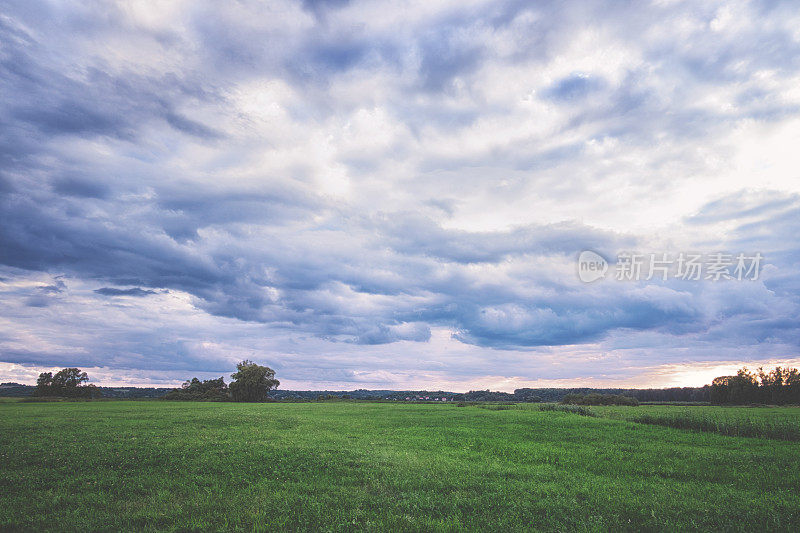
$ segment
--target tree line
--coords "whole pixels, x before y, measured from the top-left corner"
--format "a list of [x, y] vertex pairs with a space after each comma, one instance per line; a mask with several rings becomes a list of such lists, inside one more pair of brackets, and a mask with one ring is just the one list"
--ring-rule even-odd
[[237, 371], [231, 375], [233, 380], [229, 385], [225, 383], [223, 377], [201, 381], [195, 377], [183, 383], [181, 387], [170, 391], [163, 398], [167, 400], [208, 401], [264, 402], [269, 400], [269, 391], [278, 387], [280, 383], [275, 377], [275, 371], [268, 367], [259, 365], [247, 359], [237, 364]]
[[800, 373], [797, 369], [777, 367], [767, 373], [761, 367], [754, 373], [743, 367], [737, 371], [737, 375], [717, 377], [713, 379], [710, 389], [710, 401], [715, 404], [771, 404], [775, 405], [800, 404]]
[[608, 394], [598, 393], [580, 394], [572, 393], [566, 395], [561, 401], [562, 404], [593, 406], [611, 405], [638, 406], [639, 402], [636, 398], [619, 394]]
[[640, 402], [709, 402], [710, 385], [700, 387], [676, 387], [661, 389], [626, 389], [594, 388], [520, 388], [511, 393], [488, 391], [471, 391], [461, 394], [453, 394], [453, 399], [460, 401], [503, 401], [526, 402], [561, 402], [567, 395], [617, 395], [634, 398]]
[[271, 393], [271, 397], [280, 400], [300, 400], [311, 401], [329, 398], [343, 399], [404, 401], [408, 399], [417, 400], [428, 398], [444, 398], [448, 401], [487, 402], [522, 402], [533, 403], [560, 402], [567, 394], [614, 394], [632, 397], [641, 402], [709, 402], [710, 384], [702, 387], [676, 387], [661, 389], [639, 389], [557, 388], [519, 388], [512, 393], [487, 390], [474, 390], [464, 393], [438, 390], [434, 391], [424, 390], [373, 390], [361, 389], [345, 391], [319, 390], [276, 390]]
[[[800, 373], [797, 369], [777, 367], [767, 373], [762, 367], [751, 373], [745, 366], [732, 376], [720, 376], [704, 387], [689, 387], [662, 389], [592, 389], [588, 388], [558, 389], [544, 388], [540, 389], [522, 388], [510, 393], [490, 391], [470, 391], [466, 393], [439, 392], [433, 393], [417, 392], [459, 401], [496, 401], [585, 403], [589, 404], [618, 403], [634, 403], [631, 399], [642, 401], [710, 402], [714, 404], [770, 404], [775, 405], [800, 404]], [[170, 390], [163, 398], [170, 400], [191, 400], [261, 402], [270, 400], [270, 391], [276, 390], [280, 383], [271, 368], [246, 360], [237, 364], [237, 371], [231, 375], [232, 383], [226, 384], [223, 377], [202, 381], [195, 377], [183, 383], [181, 387]], [[88, 374], [71, 366], [56, 373], [48, 372], [39, 375], [33, 395], [41, 397], [98, 398], [104, 396], [99, 388], [88, 383]], [[411, 393], [407, 391], [375, 391], [357, 390], [345, 394], [360, 399], [389, 399], [402, 400]], [[287, 391], [287, 398], [305, 394], [311, 399], [319, 397], [319, 391]], [[344, 393], [336, 392], [334, 396], [341, 397]]]
[[[269, 400], [269, 391], [277, 388], [280, 383], [275, 377], [275, 371], [268, 367], [259, 365], [247, 359], [237, 364], [237, 371], [231, 375], [233, 380], [229, 385], [225, 383], [223, 377], [201, 381], [195, 377], [183, 383], [181, 387], [170, 390], [163, 398], [169, 400], [187, 400], [261, 402]], [[52, 372], [40, 373], [33, 395], [40, 397], [56, 397], [96, 399], [104, 396], [97, 386], [85, 383], [89, 380], [87, 373], [76, 367], [62, 369], [54, 375]]]

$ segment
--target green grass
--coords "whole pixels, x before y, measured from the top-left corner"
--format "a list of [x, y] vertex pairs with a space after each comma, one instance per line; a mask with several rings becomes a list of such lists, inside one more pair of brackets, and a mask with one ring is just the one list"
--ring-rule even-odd
[[[533, 408], [540, 411], [550, 411], [571, 413], [583, 416], [597, 416], [597, 414], [588, 407], [577, 405], [566, 405], [551, 403], [538, 403]], [[527, 408], [526, 404], [523, 408]]]
[[746, 437], [758, 437], [783, 440], [800, 441], [800, 407], [733, 407], [657, 406], [622, 407], [617, 406], [598, 406], [591, 409], [600, 416], [642, 423], [660, 425], [675, 428], [718, 433], [724, 435]]
[[0, 403], [0, 529], [48, 531], [146, 530], [495, 531], [532, 531], [795, 530], [800, 516], [800, 443], [724, 436], [539, 409], [483, 409], [470, 406], [348, 403], [243, 404], [237, 403], [102, 402]]
[[18, 397], [0, 397], [0, 404], [5, 403], [14, 403], [18, 402], [22, 400], [22, 398]]

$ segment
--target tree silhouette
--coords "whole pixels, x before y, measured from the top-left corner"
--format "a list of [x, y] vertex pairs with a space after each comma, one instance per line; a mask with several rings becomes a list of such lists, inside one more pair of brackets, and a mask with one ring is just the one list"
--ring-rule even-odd
[[62, 369], [54, 375], [50, 372], [40, 374], [37, 383], [34, 395], [39, 396], [85, 397], [90, 398], [100, 397], [102, 395], [95, 385], [83, 385], [89, 379], [87, 373], [77, 368], [71, 367]]
[[229, 387], [233, 400], [243, 402], [261, 402], [267, 400], [269, 390], [277, 388], [280, 383], [278, 380], [274, 379], [275, 373], [271, 368], [259, 365], [249, 360], [245, 360], [237, 364], [237, 372], [232, 375], [233, 381]]
[[711, 384], [710, 397], [711, 402], [717, 404], [742, 404], [763, 403], [779, 405], [800, 403], [800, 373], [797, 369], [777, 367], [768, 373], [760, 367], [755, 375], [745, 367], [737, 371], [736, 376], [721, 376], [714, 379]]

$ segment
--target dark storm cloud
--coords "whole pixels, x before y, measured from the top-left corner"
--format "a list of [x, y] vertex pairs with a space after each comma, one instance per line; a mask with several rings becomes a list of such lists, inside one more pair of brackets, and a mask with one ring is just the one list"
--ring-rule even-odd
[[78, 177], [66, 177], [56, 181], [53, 186], [55, 192], [69, 196], [76, 196], [90, 198], [105, 198], [109, 192], [109, 187], [105, 184], [82, 179]]
[[215, 139], [220, 137], [220, 134], [211, 128], [198, 122], [174, 112], [168, 112], [165, 116], [166, 121], [174, 128], [190, 135], [205, 139]]
[[[67, 64], [61, 64], [53, 52], [54, 42], [48, 42], [46, 36], [33, 37], [20, 23], [8, 18], [0, 22], [0, 31], [5, 39], [0, 64], [0, 87], [7, 96], [3, 101], [4, 115], [12, 119], [10, 126], [0, 140], [13, 153], [16, 144], [17, 156], [34, 155], [41, 147], [32, 145], [20, 136], [33, 134], [46, 141], [62, 136], [91, 136], [104, 135], [130, 141], [134, 140], [142, 126], [152, 119], [163, 119], [180, 131], [204, 138], [214, 138], [218, 136], [212, 129], [178, 113], [172, 108], [180, 102], [193, 99], [200, 100], [211, 98], [212, 94], [190, 77], [179, 78], [170, 73], [159, 77], [106, 71], [94, 64], [83, 65], [77, 72]], [[60, 28], [54, 20], [44, 17], [43, 22], [56, 32], [68, 30], [69, 22]], [[100, 29], [92, 28], [92, 33], [98, 34]]]
[[350, 3], [350, 0], [302, 0], [303, 6], [308, 9], [315, 11], [323, 9], [338, 8], [346, 5]]
[[94, 292], [105, 296], [127, 296], [142, 297], [154, 294], [156, 294], [156, 291], [143, 289], [136, 287], [125, 289], [121, 289], [110, 287], [103, 287], [94, 291]]
[[606, 85], [603, 79], [582, 74], [575, 74], [561, 80], [552, 87], [546, 91], [546, 95], [554, 99], [561, 101], [572, 101], [585, 98], [589, 96], [594, 92], [602, 89]]
[[602, 231], [573, 222], [516, 228], [512, 230], [480, 233], [444, 229], [431, 219], [411, 214], [396, 214], [377, 221], [382, 230], [382, 241], [390, 245], [400, 253], [408, 255], [427, 255], [441, 260], [462, 263], [495, 263], [514, 255], [530, 254], [535, 255], [566, 254], [571, 255], [584, 249], [593, 248], [609, 251], [622, 248], [629, 248], [636, 242], [633, 238]]

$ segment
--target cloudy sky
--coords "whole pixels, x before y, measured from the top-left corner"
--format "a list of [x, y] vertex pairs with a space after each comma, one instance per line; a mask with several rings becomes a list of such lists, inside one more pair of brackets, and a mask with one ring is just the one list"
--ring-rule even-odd
[[[512, 390], [522, 386], [661, 386], [701, 384], [742, 364], [800, 363], [800, 12], [793, 1], [445, 1], [89, 2], [6, 0], [0, 8], [0, 381], [33, 382], [41, 370], [79, 365], [99, 384], [174, 384], [191, 377], [229, 376], [236, 361], [248, 358], [275, 368], [284, 388], [420, 388]], [[757, 280], [614, 279], [619, 253], [759, 253], [764, 257]], [[577, 277], [578, 253], [592, 249], [610, 261], [608, 277], [586, 284]]]

